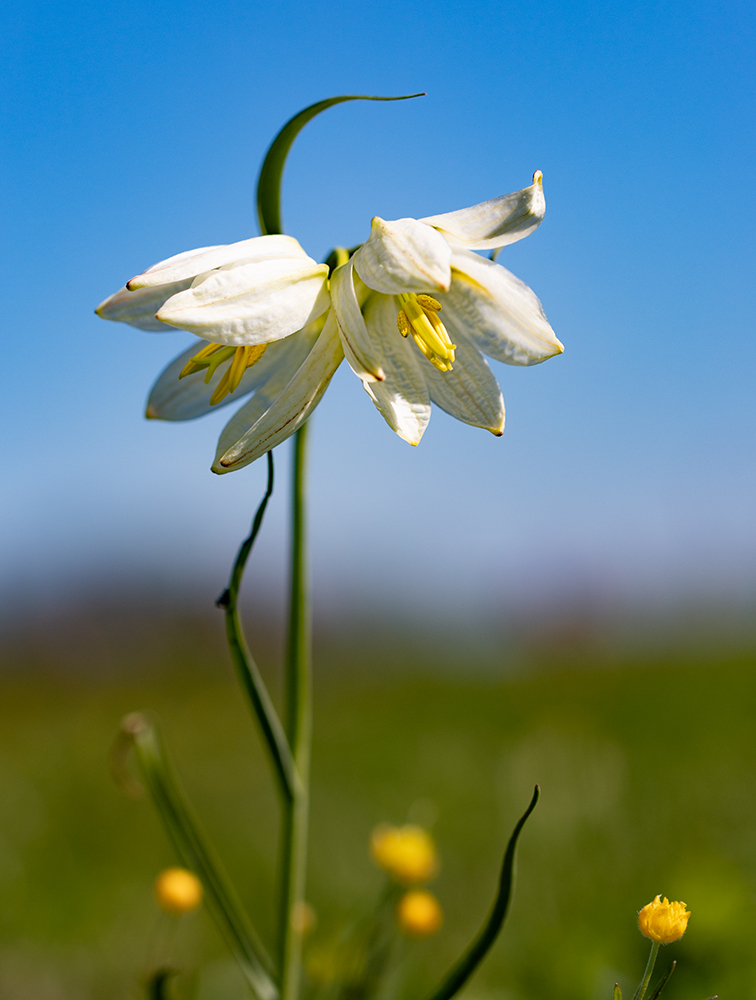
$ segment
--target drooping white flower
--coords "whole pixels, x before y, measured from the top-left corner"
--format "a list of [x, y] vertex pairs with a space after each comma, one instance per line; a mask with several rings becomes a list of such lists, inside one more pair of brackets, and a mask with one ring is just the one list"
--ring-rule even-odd
[[[125, 322], [148, 331], [188, 330], [203, 338], [167, 366], [152, 389], [146, 408], [149, 419], [186, 420], [206, 414], [213, 406], [224, 406], [253, 391], [253, 401], [242, 409], [247, 423], [219, 454], [212, 470], [223, 472], [246, 465], [295, 432], [317, 404], [343, 356], [334, 321], [326, 321], [329, 308], [328, 266], [311, 260], [293, 237], [272, 235], [182, 253], [156, 264], [130, 281], [95, 310], [102, 318]], [[228, 442], [229, 427], [240, 427], [238, 414], [225, 430], [220, 441]], [[250, 446], [250, 429], [258, 430], [257, 447]], [[234, 461], [223, 459], [227, 450]]]
[[563, 351], [534, 293], [506, 269], [473, 251], [499, 248], [525, 237], [542, 222], [545, 207], [540, 171], [529, 188], [459, 211], [421, 219], [373, 220], [370, 239], [349, 259], [344, 250], [329, 283], [327, 265], [314, 262], [291, 236], [267, 236], [181, 253], [144, 271], [97, 308], [98, 315], [149, 330], [185, 329], [202, 338], [164, 370], [149, 395], [147, 417], [171, 420], [192, 419], [250, 392], [254, 394], [223, 429], [212, 469], [219, 474], [246, 466], [295, 432], [315, 408], [344, 355], [389, 425], [405, 440], [417, 445], [428, 423], [432, 402], [464, 422], [501, 434], [505, 420], [502, 393], [483, 355], [517, 366], [538, 363]]
[[463, 210], [421, 219], [373, 220], [370, 238], [331, 278], [331, 294], [346, 358], [389, 425], [405, 440], [417, 445], [428, 423], [432, 401], [461, 421], [502, 434], [505, 408], [499, 386], [483, 355], [514, 365], [533, 365], [563, 351], [533, 291], [499, 264], [472, 251], [496, 249], [524, 238], [540, 224], [546, 211], [540, 170], [528, 188]]

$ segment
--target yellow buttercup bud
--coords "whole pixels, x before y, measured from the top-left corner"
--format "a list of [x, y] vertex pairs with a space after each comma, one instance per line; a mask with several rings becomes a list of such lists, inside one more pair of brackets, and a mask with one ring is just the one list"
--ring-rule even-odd
[[643, 907], [638, 916], [639, 929], [644, 936], [657, 943], [668, 944], [680, 939], [685, 933], [690, 915], [685, 903], [677, 901], [671, 902], [665, 897], [657, 895], [652, 902]]
[[202, 886], [198, 878], [193, 873], [183, 868], [175, 867], [166, 869], [159, 874], [154, 885], [154, 892], [156, 900], [161, 909], [168, 913], [177, 915], [194, 910], [201, 904], [203, 892]]
[[434, 895], [426, 890], [411, 890], [403, 895], [399, 901], [396, 912], [397, 920], [402, 931], [410, 937], [425, 937], [435, 934], [440, 928], [443, 922], [443, 914], [440, 904]]
[[400, 828], [386, 825], [381, 825], [372, 832], [370, 847], [373, 860], [399, 883], [409, 885], [427, 881], [438, 873], [438, 858], [433, 841], [427, 832], [419, 826], [407, 825]]

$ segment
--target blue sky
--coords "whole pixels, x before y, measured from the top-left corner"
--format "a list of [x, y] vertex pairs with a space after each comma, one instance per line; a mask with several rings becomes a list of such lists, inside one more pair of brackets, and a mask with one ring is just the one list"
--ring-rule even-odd
[[[183, 425], [145, 423], [141, 414], [153, 377], [188, 341], [184, 334], [150, 335], [94, 317], [93, 307], [135, 272], [180, 250], [255, 236], [254, 185], [261, 158], [278, 128], [300, 108], [335, 93], [429, 93], [424, 99], [393, 104], [355, 103], [330, 110], [306, 127], [290, 156], [284, 187], [285, 226], [314, 257], [367, 238], [370, 217], [419, 217], [451, 210], [527, 185], [535, 168], [543, 170], [548, 210], [537, 233], [504, 251], [499, 260], [534, 288], [566, 350], [563, 356], [531, 369], [496, 366], [507, 405], [507, 430], [499, 440], [436, 412], [418, 449], [393, 436], [344, 365], [313, 419], [312, 515], [315, 576], [325, 600], [354, 594], [442, 612], [567, 589], [660, 595], [710, 589], [743, 594], [756, 582], [754, 257], [753, 14], [749, 3], [447, 3], [249, 3], [31, 2], [4, 9], [2, 197], [5, 297], [4, 477], [0, 549], [9, 587], [58, 588], [92, 574], [160, 579], [197, 574], [216, 589], [263, 486], [263, 463], [219, 479], [208, 472], [216, 436], [231, 411]], [[260, 547], [259, 576], [278, 579], [284, 547], [283, 489]], [[289, 460], [286, 445], [276, 455], [282, 485]]]

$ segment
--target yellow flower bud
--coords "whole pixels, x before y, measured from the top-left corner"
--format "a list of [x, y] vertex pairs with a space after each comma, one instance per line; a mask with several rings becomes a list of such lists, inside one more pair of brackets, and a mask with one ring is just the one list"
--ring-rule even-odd
[[440, 928], [443, 922], [443, 914], [440, 904], [434, 895], [426, 890], [411, 890], [403, 895], [399, 901], [396, 912], [397, 920], [402, 931], [410, 937], [425, 937], [435, 934]]
[[678, 940], [682, 937], [686, 930], [690, 914], [684, 902], [671, 902], [665, 897], [657, 895], [652, 902], [643, 907], [638, 916], [638, 925], [642, 934], [656, 943], [668, 944]]
[[201, 904], [203, 892], [200, 881], [194, 874], [183, 868], [176, 867], [166, 869], [159, 874], [154, 885], [154, 892], [156, 900], [161, 909], [168, 913], [177, 915], [194, 910]]
[[373, 860], [399, 883], [409, 885], [428, 881], [438, 873], [438, 858], [432, 839], [425, 830], [417, 826], [408, 825], [401, 828], [383, 825], [376, 828], [372, 833], [370, 847]]

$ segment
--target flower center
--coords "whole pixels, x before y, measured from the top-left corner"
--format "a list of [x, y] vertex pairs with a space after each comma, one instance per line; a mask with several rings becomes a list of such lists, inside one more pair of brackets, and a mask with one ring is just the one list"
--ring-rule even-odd
[[179, 380], [203, 369], [207, 369], [204, 380], [207, 385], [218, 368], [223, 364], [230, 361], [229, 366], [220, 380], [210, 399], [210, 406], [215, 405], [237, 389], [246, 370], [258, 362], [266, 350], [267, 344], [237, 347], [213, 343], [209, 343], [190, 359], [179, 374]]
[[438, 316], [442, 308], [439, 302], [428, 294], [399, 294], [402, 307], [397, 315], [397, 326], [402, 337], [412, 336], [415, 343], [427, 360], [442, 372], [451, 371], [455, 356], [456, 345], [453, 344], [444, 325]]

